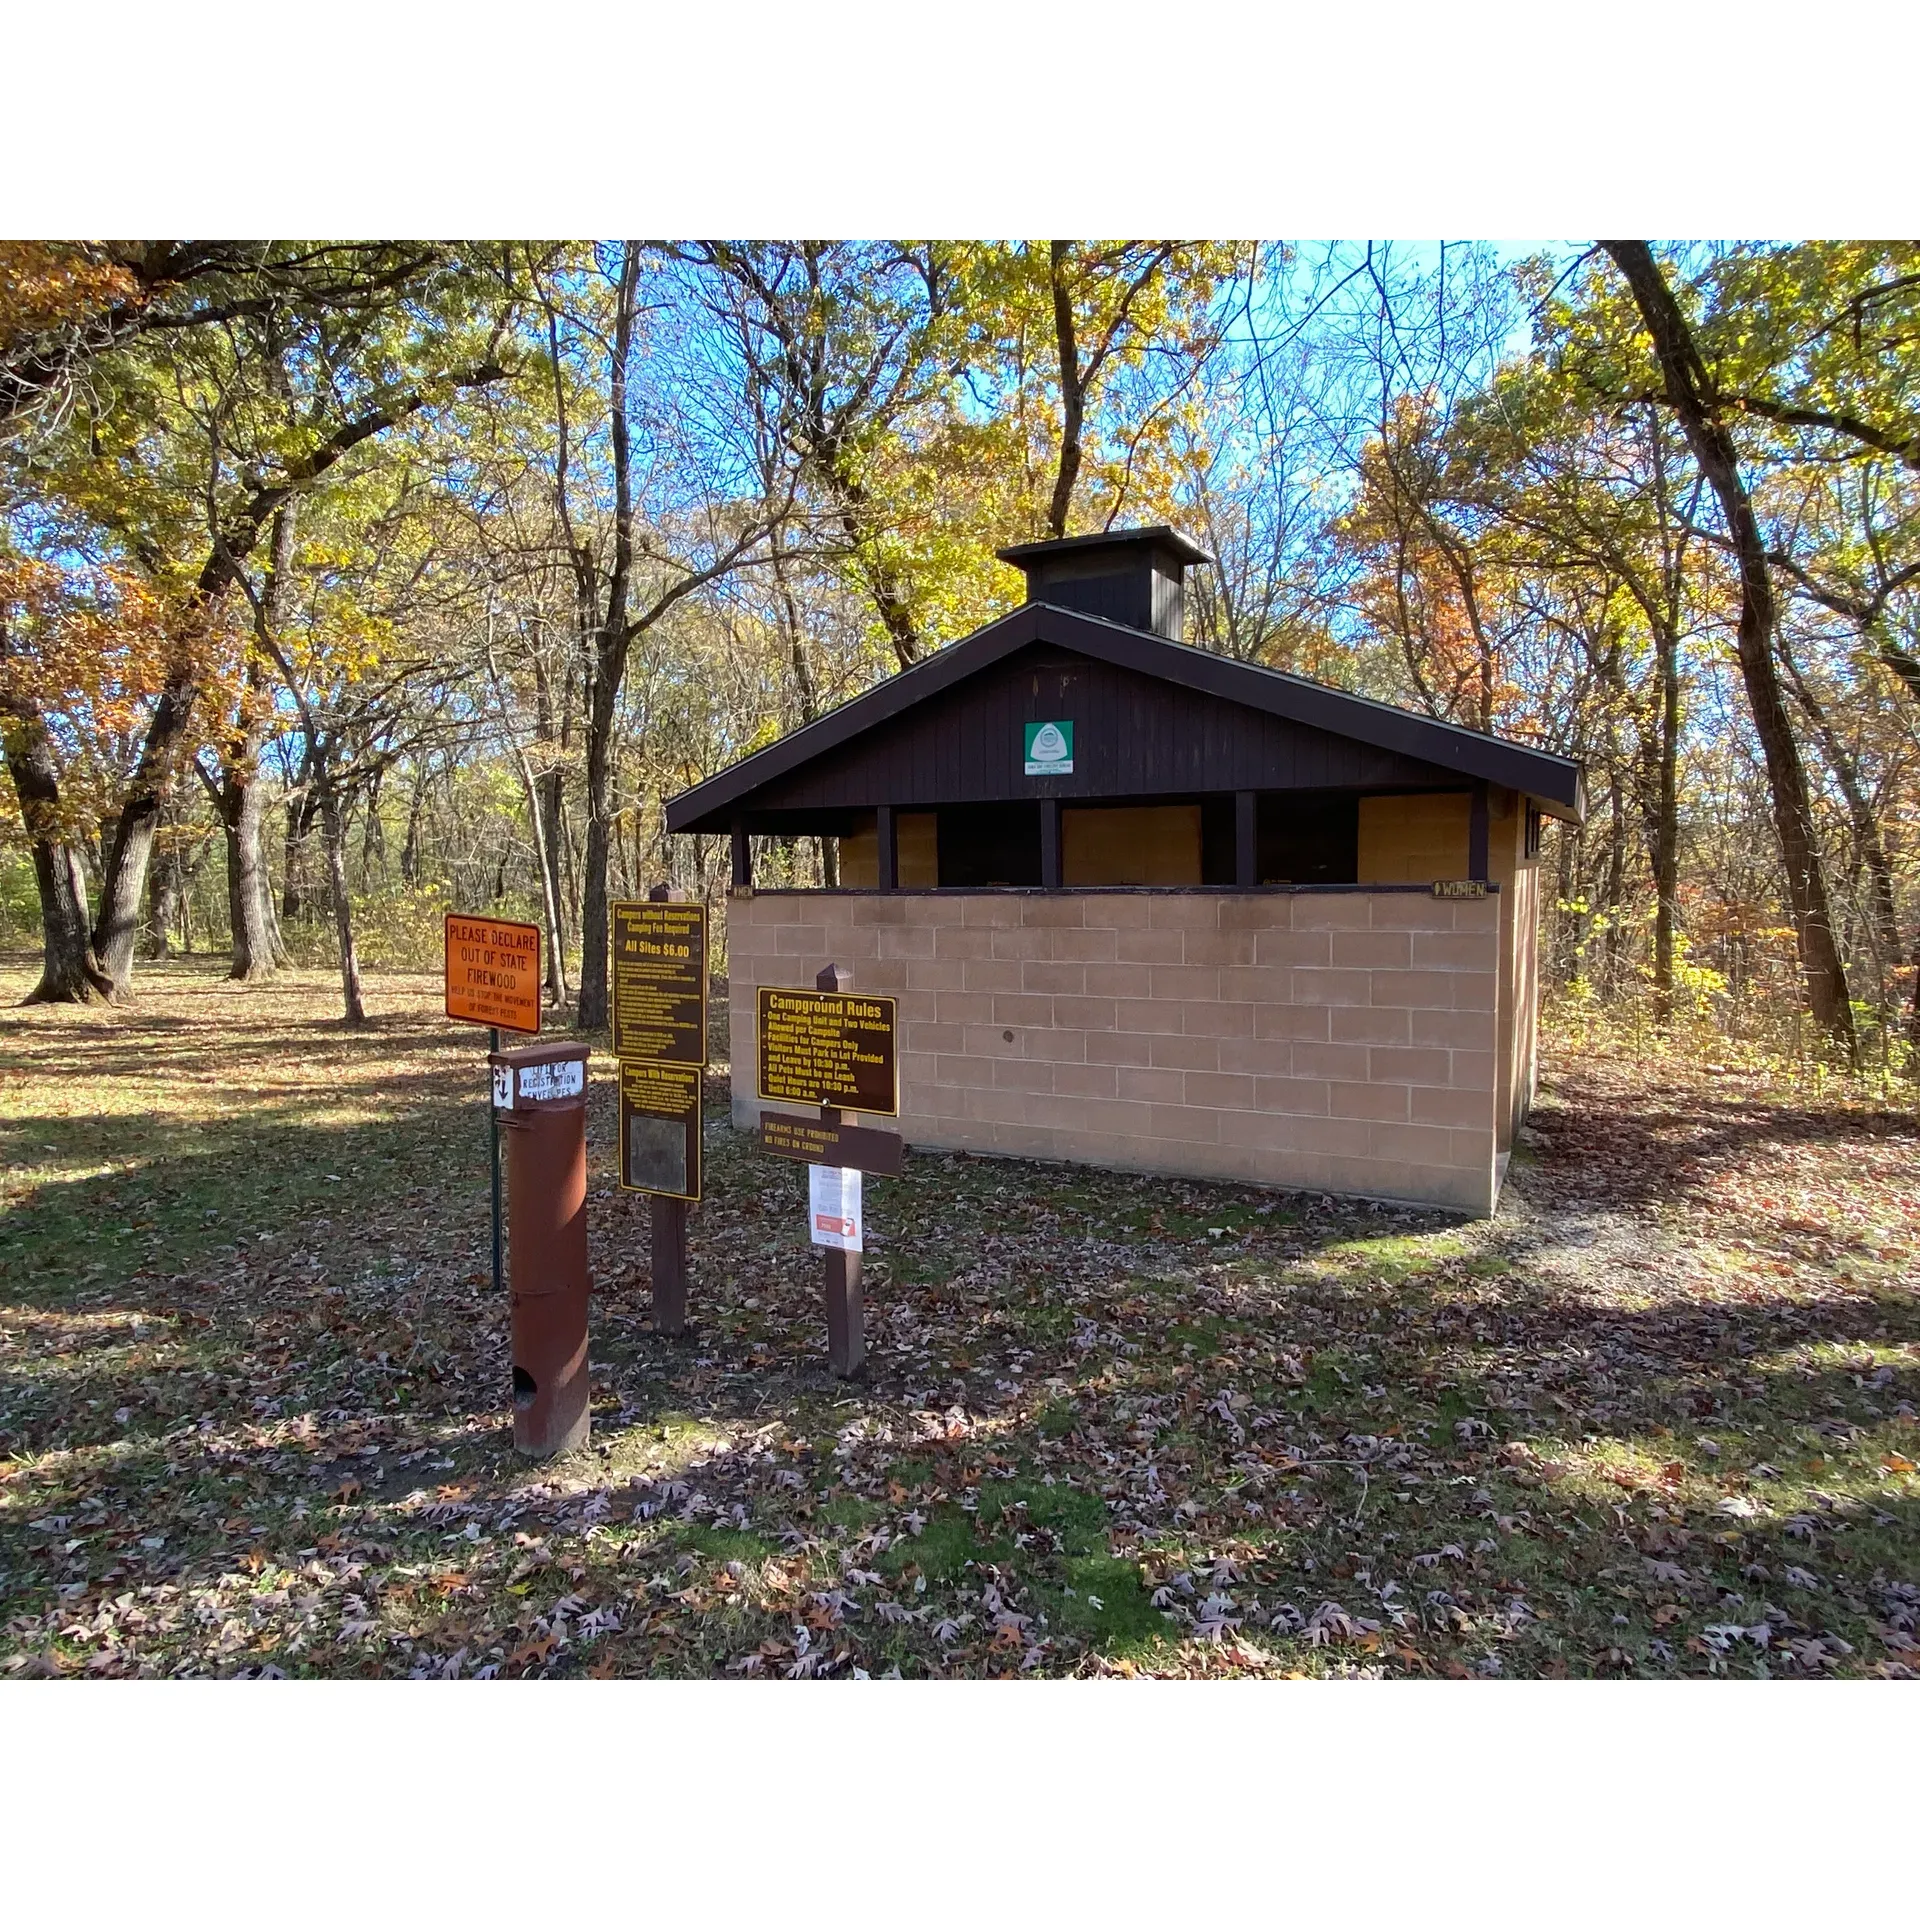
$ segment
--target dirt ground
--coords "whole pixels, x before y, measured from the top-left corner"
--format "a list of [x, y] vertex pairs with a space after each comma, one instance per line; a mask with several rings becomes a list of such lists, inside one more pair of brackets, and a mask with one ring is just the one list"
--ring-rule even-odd
[[[484, 1034], [443, 1020], [434, 978], [374, 980], [371, 1024], [349, 1034], [323, 975], [241, 989], [193, 960], [146, 969], [131, 1007], [0, 1011], [0, 1670], [15, 1675], [1197, 1675], [1919, 1675], [1920, 1115], [1854, 1088], [1811, 1088], [1699, 1059], [1557, 1049], [1495, 1220], [962, 1155], [912, 1154], [900, 1180], [869, 1180], [868, 1378], [849, 1385], [827, 1374], [817, 1254], [804, 1241], [804, 1170], [761, 1155], [727, 1125], [725, 1069], [709, 1075], [707, 1197], [690, 1230], [694, 1333], [679, 1343], [649, 1323], [645, 1201], [614, 1188], [612, 1060], [596, 1053], [591, 1092], [594, 1444], [541, 1466], [511, 1455], [505, 1300], [489, 1291]], [[0, 966], [0, 1002], [17, 1001], [33, 974]]]

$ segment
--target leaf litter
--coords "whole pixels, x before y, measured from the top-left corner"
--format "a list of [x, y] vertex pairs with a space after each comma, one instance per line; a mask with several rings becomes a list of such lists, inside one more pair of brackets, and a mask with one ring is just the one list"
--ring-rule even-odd
[[645, 1201], [613, 1186], [611, 1061], [596, 1056], [591, 1103], [594, 1445], [550, 1463], [511, 1455], [505, 1299], [488, 1291], [483, 1036], [442, 1021], [433, 980], [380, 981], [368, 1030], [342, 1030], [320, 975], [241, 989], [183, 961], [155, 968], [130, 1009], [16, 1009], [0, 1025], [0, 1671], [11, 1675], [980, 1677], [1042, 1675], [1911, 1677], [1920, 1672], [1919, 1368], [1920, 1124], [1913, 1112], [1593, 1050], [1553, 1056], [1496, 1219], [963, 1155], [911, 1154], [903, 1178], [870, 1183], [866, 1380], [826, 1373], [817, 1255], [805, 1243], [799, 1174], [730, 1130], [724, 1069], [708, 1078], [708, 1196], [690, 1228], [693, 1336], [665, 1342], [649, 1326]]

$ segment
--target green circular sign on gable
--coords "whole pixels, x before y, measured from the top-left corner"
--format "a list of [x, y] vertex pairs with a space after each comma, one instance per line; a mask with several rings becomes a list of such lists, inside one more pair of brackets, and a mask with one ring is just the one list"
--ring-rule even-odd
[[1073, 721], [1047, 721], [1026, 724], [1024, 730], [1024, 772], [1028, 775], [1072, 774], [1074, 767]]

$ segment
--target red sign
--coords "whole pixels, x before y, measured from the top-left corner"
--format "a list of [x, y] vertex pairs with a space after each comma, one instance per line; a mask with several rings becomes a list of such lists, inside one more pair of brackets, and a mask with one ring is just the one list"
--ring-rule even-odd
[[445, 1012], [449, 1018], [535, 1035], [540, 1031], [541, 962], [539, 928], [529, 924], [448, 913], [445, 922]]

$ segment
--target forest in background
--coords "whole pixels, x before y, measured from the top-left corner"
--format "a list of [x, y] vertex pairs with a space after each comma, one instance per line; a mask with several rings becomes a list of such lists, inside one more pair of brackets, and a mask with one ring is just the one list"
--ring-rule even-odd
[[[42, 949], [41, 999], [124, 996], [145, 956], [228, 950], [243, 981], [294, 963], [338, 965], [346, 1020], [363, 1018], [361, 968], [436, 966], [445, 910], [504, 912], [546, 927], [550, 998], [586, 1028], [605, 1025], [607, 902], [662, 880], [717, 899], [727, 849], [662, 834], [664, 799], [1011, 608], [1022, 584], [992, 553], [1007, 542], [1166, 520], [1217, 557], [1190, 577], [1187, 640], [1583, 759], [1592, 809], [1584, 832], [1549, 829], [1543, 967], [1561, 1005], [1653, 1034], [1678, 1022], [1841, 1067], [1911, 1074], [1920, 1046], [1920, 243], [1577, 244], [1523, 258], [1478, 245], [1130, 242], [0, 243], [0, 735], [15, 803], [0, 818], [0, 942]], [[757, 850], [758, 871], [821, 877], [832, 851], [809, 842]]]

